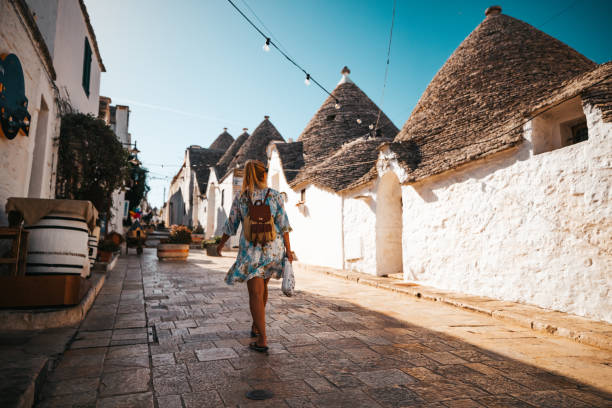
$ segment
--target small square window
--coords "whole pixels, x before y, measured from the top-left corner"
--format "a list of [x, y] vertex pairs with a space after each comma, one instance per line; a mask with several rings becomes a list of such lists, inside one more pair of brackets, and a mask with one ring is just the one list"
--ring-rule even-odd
[[336, 116], [335, 114], [330, 114], [332, 115], [328, 115], [326, 118], [327, 121], [332, 121], [334, 120]]

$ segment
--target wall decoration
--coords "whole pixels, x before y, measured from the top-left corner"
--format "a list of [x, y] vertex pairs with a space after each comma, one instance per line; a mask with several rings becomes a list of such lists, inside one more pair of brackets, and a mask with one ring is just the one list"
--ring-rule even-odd
[[9, 54], [0, 56], [0, 133], [9, 139], [13, 139], [19, 134], [26, 136], [29, 134], [30, 121], [31, 117], [27, 110], [28, 106], [28, 100], [25, 94], [25, 85], [23, 72], [21, 64], [17, 56], [13, 54]]

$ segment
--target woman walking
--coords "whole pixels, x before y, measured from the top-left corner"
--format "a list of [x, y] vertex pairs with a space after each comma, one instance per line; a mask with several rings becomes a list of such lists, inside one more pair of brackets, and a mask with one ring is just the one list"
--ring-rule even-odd
[[234, 198], [228, 219], [223, 228], [223, 236], [217, 248], [219, 255], [230, 236], [235, 235], [241, 222], [243, 226], [240, 238], [237, 260], [228, 272], [225, 279], [227, 284], [231, 285], [236, 281], [247, 282], [250, 309], [253, 321], [250, 337], [257, 337], [257, 341], [250, 344], [251, 349], [260, 352], [268, 352], [265, 322], [265, 307], [268, 296], [268, 282], [271, 277], [280, 278], [286, 261], [292, 262], [293, 258], [290, 246], [289, 235], [291, 228], [283, 204], [281, 193], [267, 187], [267, 168], [258, 160], [250, 160], [245, 163], [242, 192]]

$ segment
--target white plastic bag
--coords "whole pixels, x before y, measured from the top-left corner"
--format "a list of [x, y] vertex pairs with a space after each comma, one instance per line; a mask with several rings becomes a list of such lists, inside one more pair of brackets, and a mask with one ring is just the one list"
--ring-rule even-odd
[[294, 295], [295, 281], [293, 270], [291, 264], [287, 258], [285, 258], [285, 264], [282, 275], [282, 283], [281, 287], [282, 291], [286, 296], [290, 297]]

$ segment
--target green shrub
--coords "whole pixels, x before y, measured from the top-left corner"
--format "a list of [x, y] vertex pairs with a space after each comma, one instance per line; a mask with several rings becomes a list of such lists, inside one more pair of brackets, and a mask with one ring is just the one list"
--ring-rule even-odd
[[202, 244], [202, 248], [204, 248], [204, 249], [209, 246], [211, 246], [218, 245], [221, 241], [222, 236], [215, 236], [213, 237], [203, 241]]

